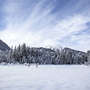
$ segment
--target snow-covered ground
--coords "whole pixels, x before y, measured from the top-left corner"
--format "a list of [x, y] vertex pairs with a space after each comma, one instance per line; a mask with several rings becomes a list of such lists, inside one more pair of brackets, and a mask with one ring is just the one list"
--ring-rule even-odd
[[29, 67], [28, 66], [20, 65], [0, 65], [0, 90], [90, 90], [90, 66], [78, 65], [41, 65], [37, 68], [33, 65]]

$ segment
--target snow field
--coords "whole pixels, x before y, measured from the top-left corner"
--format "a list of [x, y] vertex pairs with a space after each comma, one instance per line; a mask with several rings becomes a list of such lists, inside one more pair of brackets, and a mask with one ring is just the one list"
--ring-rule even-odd
[[30, 67], [23, 65], [0, 65], [0, 90], [90, 90], [90, 66], [80, 65], [39, 65], [36, 69], [36, 66], [35, 65], [31, 65]]

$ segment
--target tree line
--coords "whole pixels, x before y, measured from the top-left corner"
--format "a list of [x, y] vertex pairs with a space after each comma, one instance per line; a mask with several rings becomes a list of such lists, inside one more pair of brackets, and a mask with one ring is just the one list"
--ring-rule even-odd
[[13, 48], [15, 49], [11, 49], [7, 51], [0, 51], [0, 63], [4, 62], [7, 63], [15, 63], [13, 64], [17, 63], [22, 64], [26, 63], [31, 64], [31, 63], [46, 64], [85, 64], [83, 63], [87, 62], [88, 58], [87, 60], [88, 56], [87, 56], [88, 54], [84, 52], [78, 51], [68, 48], [58, 48], [60, 49], [51, 48], [53, 49], [49, 48], [44, 48], [42, 47], [38, 48], [25, 46], [27, 45], [25, 44], [21, 45], [18, 45], [20, 46]]

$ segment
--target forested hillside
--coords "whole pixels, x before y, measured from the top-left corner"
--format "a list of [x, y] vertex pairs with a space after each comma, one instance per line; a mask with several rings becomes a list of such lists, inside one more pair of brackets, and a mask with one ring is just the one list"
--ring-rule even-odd
[[30, 63], [28, 64], [32, 63], [47, 64], [83, 64], [87, 62], [88, 54], [84, 52], [79, 51], [68, 48], [60, 48], [56, 49], [52, 48], [54, 49], [48, 48], [42, 48], [44, 47], [37, 48], [33, 47], [29, 47], [24, 44], [22, 45], [18, 45], [20, 46], [13, 48], [15, 49], [11, 49], [6, 51], [1, 51], [0, 54], [0, 63], [4, 62], [7, 63], [21, 63], [19, 64]]

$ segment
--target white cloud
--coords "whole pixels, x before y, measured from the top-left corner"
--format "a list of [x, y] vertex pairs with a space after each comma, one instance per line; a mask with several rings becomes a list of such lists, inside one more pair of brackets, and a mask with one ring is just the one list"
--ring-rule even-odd
[[[44, 0], [41, 2], [40, 2], [34, 7], [32, 13], [28, 12], [27, 19], [25, 16], [27, 15], [25, 14], [21, 15], [21, 13], [20, 12], [24, 9], [21, 7], [20, 9], [19, 6], [17, 3], [18, 2], [11, 2], [11, 0], [8, 0], [8, 4], [4, 8], [5, 11], [7, 16], [6, 15], [7, 27], [6, 26], [5, 30], [0, 31], [0, 38], [5, 41], [8, 45], [13, 46], [24, 43], [24, 42], [31, 46], [42, 46], [46, 47], [51, 46], [60, 46], [64, 44], [64, 46], [68, 46], [70, 45], [72, 48], [78, 49], [85, 50], [89, 48], [90, 41], [89, 40], [90, 37], [86, 36], [88, 35], [82, 35], [77, 37], [72, 35], [75, 34], [79, 32], [82, 32], [83, 30], [88, 28], [87, 24], [90, 20], [90, 18], [87, 17], [83, 15], [79, 14], [72, 15], [61, 20], [56, 20], [57, 15], [58, 13], [55, 15], [51, 14], [51, 12], [53, 8], [53, 3], [48, 4], [46, 8], [42, 8], [43, 4], [44, 4], [45, 0]], [[70, 38], [68, 43], [68, 41], [65, 43], [59, 41], [64, 41], [64, 37], [65, 39], [66, 37], [70, 37], [71, 39]], [[77, 44], [79, 45], [75, 45], [73, 44], [74, 41], [79, 43]], [[88, 41], [85, 45], [84, 40], [88, 40]], [[22, 6], [22, 4], [20, 2], [19, 4]], [[70, 41], [72, 43], [71, 46], [70, 43], [69, 43]], [[12, 17], [15, 16], [15, 18]], [[14, 3], [14, 7], [13, 5]], [[11, 8], [11, 12], [10, 10]], [[25, 17], [25, 20], [24, 18]], [[81, 47], [82, 46], [84, 47]]]

